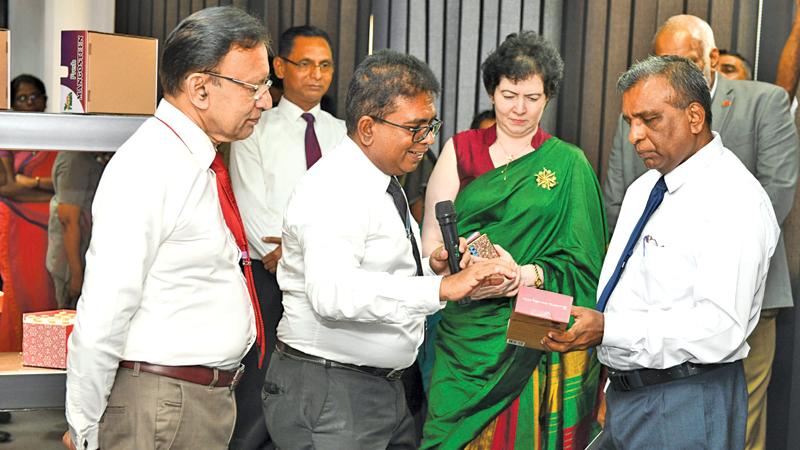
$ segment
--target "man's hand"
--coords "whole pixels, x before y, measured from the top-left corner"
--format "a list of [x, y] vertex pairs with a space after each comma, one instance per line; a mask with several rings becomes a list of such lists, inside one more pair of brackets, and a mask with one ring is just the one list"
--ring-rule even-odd
[[[432, 252], [429, 258], [429, 263], [432, 270], [438, 275], [451, 275], [448, 263], [448, 253], [444, 246], [441, 246]], [[462, 255], [459, 266], [462, 270], [470, 264], [471, 258], [471, 254], [465, 250], [467, 250], [466, 240], [462, 237], [459, 240], [459, 251]]]
[[73, 442], [72, 441], [71, 436], [69, 431], [66, 431], [62, 437], [62, 442], [67, 449], [72, 450], [77, 450]]
[[599, 345], [602, 341], [604, 332], [604, 315], [595, 309], [573, 306], [571, 314], [575, 319], [572, 327], [563, 332], [549, 332], [547, 336], [541, 342], [548, 351], [567, 352], [575, 350], [582, 350]]
[[68, 285], [68, 297], [71, 301], [79, 298], [81, 294], [83, 279], [83, 274], [71, 274], [70, 279]]
[[267, 270], [274, 275], [276, 272], [278, 263], [282, 255], [281, 238], [277, 237], [266, 236], [261, 238], [262, 242], [270, 244], [277, 244], [277, 247], [271, 252], [266, 255], [262, 258], [262, 262]]
[[456, 274], [447, 276], [443, 278], [440, 286], [440, 299], [446, 301], [457, 301], [472, 295], [475, 290], [484, 285], [496, 285], [502, 283], [507, 279], [512, 280], [518, 276], [518, 272], [515, 265], [499, 258], [476, 262], [470, 265]]
[[[517, 275], [514, 279], [507, 279], [499, 277], [500, 283], [485, 283], [470, 295], [471, 300], [478, 300], [488, 298], [513, 297], [518, 293], [522, 280], [521, 268], [516, 263], [510, 253], [497, 244], [493, 245], [498, 254], [499, 258], [512, 264], [516, 267]], [[475, 257], [471, 261], [481, 261], [486, 259]]]

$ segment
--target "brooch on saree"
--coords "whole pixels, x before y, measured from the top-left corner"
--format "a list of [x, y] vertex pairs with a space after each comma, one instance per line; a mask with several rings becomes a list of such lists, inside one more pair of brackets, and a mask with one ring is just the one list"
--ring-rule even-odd
[[555, 173], [548, 169], [544, 168], [536, 174], [536, 181], [538, 186], [544, 189], [550, 190], [557, 185], [557, 179]]

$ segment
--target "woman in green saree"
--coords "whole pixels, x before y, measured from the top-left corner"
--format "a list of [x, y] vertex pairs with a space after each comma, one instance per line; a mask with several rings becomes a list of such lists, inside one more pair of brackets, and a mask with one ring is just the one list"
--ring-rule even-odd
[[[607, 231], [599, 184], [581, 149], [553, 137], [538, 126], [548, 100], [556, 96], [563, 73], [563, 61], [553, 46], [533, 31], [510, 35], [482, 64], [483, 82], [496, 111], [497, 125], [485, 130], [471, 130], [458, 134], [445, 144], [428, 186], [425, 211], [432, 212], [439, 201], [454, 200], [458, 217], [458, 230], [463, 237], [479, 230], [500, 246], [500, 254], [517, 262], [521, 276], [500, 286], [486, 288], [476, 297], [488, 299], [466, 305], [450, 304], [443, 311], [437, 331], [427, 419], [421, 448], [456, 449], [583, 449], [595, 429], [599, 387], [600, 366], [591, 351], [564, 354], [544, 352], [506, 344], [505, 332], [515, 296], [521, 283], [572, 296], [577, 306], [593, 307], [607, 239]], [[428, 254], [442, 242], [435, 216], [426, 213], [423, 225], [423, 254]]]

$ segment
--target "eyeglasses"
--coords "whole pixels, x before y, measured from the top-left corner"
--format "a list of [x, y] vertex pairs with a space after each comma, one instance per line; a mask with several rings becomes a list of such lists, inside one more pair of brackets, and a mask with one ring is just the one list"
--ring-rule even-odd
[[43, 100], [45, 97], [45, 95], [38, 93], [34, 93], [26, 95], [24, 94], [16, 96], [14, 100], [17, 103], [24, 103], [29, 102], [33, 103], [39, 100]]
[[235, 78], [222, 75], [214, 72], [207, 71], [202, 73], [227, 80], [236, 84], [253, 90], [253, 99], [257, 101], [266, 93], [272, 85], [272, 80], [268, 79], [263, 83], [258, 85], [249, 83]]
[[404, 129], [412, 133], [412, 143], [419, 143], [423, 141], [432, 133], [435, 138], [437, 136], [443, 122], [437, 118], [434, 118], [428, 125], [413, 127], [398, 124], [376, 116], [368, 116], [373, 119], [380, 122], [400, 128]]
[[334, 70], [334, 63], [330, 61], [324, 61], [318, 64], [306, 59], [297, 62], [282, 56], [279, 57], [287, 62], [288, 62], [295, 66], [302, 72], [307, 72], [316, 68], [319, 68], [320, 72], [324, 73], [328, 73]]

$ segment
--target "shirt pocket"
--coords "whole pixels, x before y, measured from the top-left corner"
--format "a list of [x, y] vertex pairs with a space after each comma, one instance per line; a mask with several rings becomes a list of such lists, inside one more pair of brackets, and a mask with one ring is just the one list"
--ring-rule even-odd
[[653, 242], [644, 245], [641, 269], [645, 290], [644, 301], [651, 305], [669, 306], [682, 299], [690, 298], [692, 289], [692, 279], [695, 265], [692, 255], [684, 248], [678, 245], [660, 244]]

